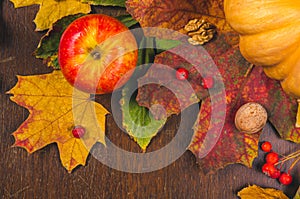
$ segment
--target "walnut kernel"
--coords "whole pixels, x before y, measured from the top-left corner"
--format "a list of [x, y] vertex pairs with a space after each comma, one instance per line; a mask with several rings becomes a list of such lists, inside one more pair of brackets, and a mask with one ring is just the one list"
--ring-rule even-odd
[[205, 43], [206, 43], [211, 40], [214, 36], [216, 32], [216, 27], [212, 24], [202, 19], [203, 20], [197, 19], [192, 19], [194, 20], [190, 20], [188, 23], [184, 28], [184, 29], [190, 37], [188, 40], [190, 44], [195, 45], [202, 45]]

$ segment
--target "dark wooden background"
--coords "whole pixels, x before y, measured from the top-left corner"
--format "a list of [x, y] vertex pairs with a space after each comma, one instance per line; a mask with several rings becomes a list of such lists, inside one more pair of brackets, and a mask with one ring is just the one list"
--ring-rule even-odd
[[[7, 0], [0, 0], [0, 67], [1, 111], [0, 140], [0, 196], [4, 198], [179, 198], [226, 199], [237, 198], [236, 192], [249, 184], [254, 184], [281, 189], [287, 194], [292, 197], [299, 185], [299, 168], [294, 170], [294, 183], [288, 187], [280, 185], [277, 181], [269, 178], [256, 169], [249, 169], [241, 165], [231, 165], [211, 175], [202, 175], [193, 154], [188, 151], [172, 164], [160, 170], [142, 174], [135, 174], [122, 172], [109, 168], [92, 157], [88, 158], [87, 166], [78, 168], [71, 174], [67, 173], [60, 163], [58, 151], [54, 144], [48, 146], [41, 150], [29, 155], [24, 149], [12, 147], [15, 139], [11, 135], [28, 116], [27, 110], [10, 101], [5, 92], [14, 86], [17, 80], [15, 75], [29, 75], [47, 73], [51, 70], [32, 55], [43, 33], [34, 32], [35, 26], [32, 22], [39, 7], [34, 6], [17, 9], [13, 9], [13, 4]], [[135, 143], [117, 127], [112, 117], [107, 116], [107, 136], [116, 145], [129, 151], [141, 152]], [[148, 151], [153, 151], [167, 144], [173, 137], [177, 129], [179, 118], [174, 116], [168, 122], [160, 134], [153, 139]], [[299, 146], [285, 141], [279, 140], [270, 128], [266, 128], [261, 138], [271, 140], [274, 144], [276, 150], [282, 153], [299, 149]], [[115, 16], [126, 13], [124, 9], [118, 10], [114, 8], [96, 8], [97, 12]], [[110, 94], [97, 99], [110, 111]], [[96, 145], [93, 150], [97, 150], [100, 145]], [[263, 160], [258, 160], [258, 166]]]

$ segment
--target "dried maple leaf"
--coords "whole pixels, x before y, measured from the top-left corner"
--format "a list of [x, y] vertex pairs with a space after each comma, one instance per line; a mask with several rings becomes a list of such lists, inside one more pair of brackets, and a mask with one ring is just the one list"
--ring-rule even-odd
[[262, 188], [258, 186], [254, 185], [253, 185], [245, 188], [238, 192], [238, 196], [242, 199], [252, 199], [256, 198], [263, 199], [288, 199], [288, 198], [281, 190], [277, 190], [272, 188]]
[[[90, 94], [84, 93], [75, 89], [71, 86], [67, 82], [60, 71], [55, 71], [49, 74], [30, 76], [18, 76], [18, 83], [7, 93], [12, 95], [11, 100], [28, 109], [30, 114], [28, 117], [13, 134], [15, 138], [15, 146], [24, 147], [30, 154], [52, 143], [56, 143], [59, 149], [61, 161], [64, 167], [70, 172], [78, 165], [85, 165], [86, 160], [90, 149], [97, 142], [105, 143], [105, 116], [108, 112], [103, 106], [91, 100]], [[84, 127], [86, 132], [81, 139], [75, 138], [72, 133], [72, 129], [78, 125]]]
[[[223, 9], [223, 0], [176, 0], [172, 1], [146, 0], [141, 1], [137, 0], [127, 0], [126, 5], [127, 11], [138, 21], [139, 21], [142, 27], [155, 27], [166, 28], [179, 31], [185, 34], [184, 27], [190, 20], [197, 18], [198, 19], [203, 19], [213, 24], [217, 27], [219, 32], [233, 32], [233, 31], [225, 19], [225, 15]], [[235, 37], [235, 41], [233, 42], [233, 38], [231, 35], [231, 40], [235, 45], [238, 41], [237, 36]]]
[[[228, 44], [223, 36], [219, 36], [215, 41], [204, 46], [206, 50], [211, 56], [220, 74], [220, 77], [212, 67], [206, 56], [200, 51], [190, 47], [182, 45], [161, 54], [155, 58], [154, 69], [150, 68], [146, 75], [140, 79], [143, 82], [148, 79], [161, 83], [171, 82], [180, 90], [182, 90], [181, 82], [176, 80], [174, 72], [171, 68], [183, 67], [190, 71], [191, 79], [189, 76], [188, 82], [194, 90], [199, 99], [203, 99], [197, 121], [194, 126], [194, 136], [189, 148], [199, 160], [199, 164], [203, 166], [204, 173], [213, 172], [229, 164], [240, 163], [251, 168], [253, 160], [257, 155], [259, 133], [255, 134], [247, 134], [240, 132], [235, 128], [234, 121], [235, 113], [240, 106], [247, 102], [256, 102], [261, 104], [267, 109], [269, 116], [271, 122], [279, 132], [283, 138], [300, 143], [300, 136], [299, 129], [294, 127], [297, 103], [294, 99], [286, 95], [278, 82], [265, 76], [261, 67], [256, 67], [247, 75], [250, 64], [243, 58], [237, 47], [232, 47]], [[189, 103], [177, 103], [178, 99], [162, 86], [149, 84], [141, 87], [139, 93], [137, 100], [140, 104], [149, 108], [158, 103], [163, 106], [168, 115], [173, 114], [177, 114], [188, 106], [198, 101], [186, 101]], [[212, 76], [215, 80], [215, 85], [210, 91], [211, 96], [207, 97], [208, 93], [200, 87], [202, 75]], [[181, 101], [189, 100], [193, 99], [191, 93], [186, 93], [183, 89], [183, 95], [179, 95]], [[188, 57], [196, 57], [193, 59], [185, 59], [179, 57], [180, 53]], [[158, 111], [151, 109], [158, 118], [162, 113]], [[168, 65], [163, 72], [160, 64]], [[202, 74], [197, 74], [194, 69], [198, 67]], [[186, 60], [195, 60], [193, 64]], [[223, 81], [225, 91], [221, 89]], [[210, 120], [213, 114], [214, 119]], [[211, 103], [214, 99], [214, 105]]]
[[36, 4], [40, 5], [40, 8], [38, 12], [34, 21], [36, 25], [36, 31], [39, 31], [51, 28], [52, 24], [63, 17], [69, 15], [73, 15], [79, 13], [88, 13], [92, 10], [89, 4], [83, 3], [79, 0], [62, 0], [64, 1], [58, 0], [24, 0], [11, 0], [14, 4], [15, 8], [16, 8], [33, 5]]

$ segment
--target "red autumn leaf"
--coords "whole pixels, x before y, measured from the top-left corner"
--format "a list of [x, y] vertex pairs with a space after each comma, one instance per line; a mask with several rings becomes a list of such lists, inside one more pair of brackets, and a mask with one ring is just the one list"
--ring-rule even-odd
[[[216, 41], [208, 44], [204, 47], [206, 48], [193, 46], [187, 43], [164, 52], [156, 56], [154, 63], [143, 77], [138, 80], [139, 86], [139, 90], [137, 98], [139, 105], [149, 108], [156, 118], [161, 118], [166, 115], [167, 116], [174, 114], [179, 114], [182, 110], [208, 96], [207, 90], [200, 84], [204, 76], [214, 76], [214, 80], [221, 79], [221, 77], [215, 75], [214, 59], [228, 50], [230, 47], [224, 40], [223, 35]], [[189, 72], [188, 78], [185, 82], [176, 78], [176, 71], [179, 67], [184, 68]], [[161, 106], [156, 106], [158, 104]]]
[[[193, 65], [184, 60], [185, 59], [171, 50], [160, 54], [155, 59], [155, 64], [151, 66], [146, 75], [138, 80], [139, 86], [139, 90], [137, 98], [138, 104], [149, 108], [155, 117], [156, 118], [162, 118], [174, 114], [178, 114], [187, 107], [195, 103], [200, 102], [198, 101], [209, 94], [207, 92], [198, 82], [202, 75], [197, 71], [201, 69], [197, 65]], [[176, 71], [179, 67], [184, 68], [189, 72], [187, 80], [180, 80], [176, 78]], [[188, 49], [195, 49], [190, 45], [186, 48], [182, 48], [179, 54], [185, 55], [189, 54]], [[208, 56], [199, 61], [202, 63], [212, 61]], [[203, 48], [203, 50], [194, 51], [199, 53], [197, 54], [206, 53]], [[199, 96], [195, 95], [199, 93]], [[155, 106], [159, 104], [161, 106]]]
[[[231, 47], [225, 41], [224, 37], [220, 36], [214, 41], [204, 46], [209, 54], [210, 54], [216, 65], [220, 74], [220, 79], [215, 70], [211, 69], [212, 65], [206, 64], [200, 66], [193, 63], [192, 65], [186, 60], [178, 59], [176, 55], [186, 51], [185, 46], [180, 46], [174, 49], [170, 52], [165, 52], [157, 57], [153, 66], [141, 81], [145, 82], [145, 79], [151, 78], [151, 81], [158, 81], [153, 79], [158, 78], [160, 82], [175, 82], [171, 69], [163, 71], [159, 73], [153, 73], [154, 69], [161, 63], [172, 67], [179, 66], [183, 66], [191, 72], [192, 78], [188, 80], [198, 97], [205, 97], [207, 93], [203, 92], [199, 87], [203, 75], [213, 76], [215, 80], [215, 84], [210, 93], [210, 96], [204, 99], [202, 103], [198, 118], [194, 126], [194, 136], [189, 148], [200, 161], [199, 162], [203, 167], [204, 173], [213, 172], [230, 164], [239, 163], [251, 167], [253, 160], [257, 155], [259, 133], [253, 134], [246, 134], [238, 131], [234, 124], [234, 119], [235, 113], [240, 106], [248, 102], [256, 102], [261, 104], [267, 109], [269, 120], [279, 132], [283, 138], [291, 140], [295, 142], [300, 142], [300, 136], [299, 129], [294, 128], [297, 104], [295, 100], [285, 94], [277, 81], [267, 78], [261, 67], [254, 67], [251, 72], [247, 74], [250, 65], [241, 55], [237, 47]], [[140, 91], [138, 100], [140, 104], [150, 107], [159, 102], [163, 105], [168, 104], [164, 107], [169, 114], [179, 113], [181, 108], [178, 103], [169, 103], [176, 100], [174, 95], [170, 95], [170, 91], [166, 91], [161, 87], [150, 85], [144, 85]], [[196, 51], [189, 51], [189, 56], [195, 56], [199, 60], [206, 60]], [[192, 68], [201, 67], [201, 74], [194, 74]], [[184, 95], [187, 100], [192, 95]], [[221, 90], [223, 81], [225, 90]], [[161, 114], [154, 109], [154, 114]], [[182, 108], [187, 108], [188, 104]], [[204, 68], [206, 72], [202, 72]], [[179, 83], [178, 87], [182, 87]], [[189, 101], [191, 105], [193, 101]]]
[[[240, 132], [235, 128], [234, 121], [235, 113], [240, 106], [248, 102], [256, 102], [262, 104], [267, 110], [270, 121], [278, 131], [283, 138], [300, 143], [300, 136], [299, 129], [294, 127], [296, 115], [297, 102], [294, 99], [285, 94], [278, 81], [272, 80], [265, 75], [261, 67], [255, 67], [249, 75], [245, 77], [244, 67], [241, 63], [242, 58], [237, 49], [230, 49], [222, 58], [215, 60], [223, 77], [226, 91], [226, 114], [225, 125], [222, 127], [218, 118], [218, 114], [215, 121], [210, 124], [212, 111], [211, 104], [211, 98], [206, 98], [202, 103], [201, 109], [199, 113], [198, 120], [195, 124], [194, 129], [194, 136], [191, 144], [189, 148], [197, 157], [201, 159], [200, 163], [203, 167], [205, 172], [212, 172], [229, 164], [238, 163], [251, 167], [253, 160], [257, 154], [257, 146], [259, 137], [259, 133], [250, 135]], [[213, 110], [215, 113], [221, 113], [217, 103]], [[219, 134], [217, 126], [222, 128], [219, 140], [215, 142]], [[228, 65], [221, 64], [227, 62]], [[230, 70], [233, 68], [238, 70]]]
[[283, 90], [280, 85], [278, 81], [273, 80], [267, 77], [263, 72], [261, 67], [255, 67], [241, 94], [242, 100], [255, 101], [262, 104], [268, 111], [268, 118], [275, 128], [279, 134], [283, 139], [292, 141], [300, 144], [300, 128], [295, 128], [297, 109], [297, 100], [287, 95]]

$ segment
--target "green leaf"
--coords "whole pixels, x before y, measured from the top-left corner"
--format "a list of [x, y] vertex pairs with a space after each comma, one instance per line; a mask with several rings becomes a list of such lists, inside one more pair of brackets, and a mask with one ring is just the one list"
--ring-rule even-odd
[[174, 48], [182, 44], [182, 42], [178, 40], [162, 39], [156, 39], [155, 41], [157, 52], [158, 53], [162, 53], [164, 51], [168, 50], [172, 48]]
[[[158, 132], [162, 128], [166, 121], [166, 119], [156, 120], [150, 112], [146, 107], [139, 106], [136, 100], [137, 90], [137, 78], [145, 74], [150, 65], [144, 65], [137, 68], [128, 83], [124, 87], [122, 91], [122, 97], [120, 101], [122, 113], [122, 124], [125, 129], [128, 133], [137, 143], [141, 147], [143, 151], [145, 151], [151, 140]], [[140, 44], [138, 66], [147, 63], [152, 63], [154, 59], [155, 52], [154, 51], [154, 38], [143, 38]], [[146, 43], [148, 47], [153, 47], [151, 48], [143, 48]]]
[[131, 96], [127, 94], [132, 93], [132, 88], [130, 83], [123, 88], [122, 93], [122, 98], [120, 102], [121, 106], [122, 113], [123, 119], [123, 126], [129, 134], [136, 141], [143, 151], [145, 151], [151, 140], [163, 126], [167, 120], [165, 119], [159, 120], [155, 120], [153, 116], [146, 107], [139, 106], [135, 99], [137, 93], [135, 92]]
[[81, 2], [86, 3], [88, 3], [92, 5], [110, 6], [114, 6], [125, 7], [125, 1], [127, 0], [81, 0]]
[[123, 24], [129, 28], [138, 23], [135, 19], [133, 19], [131, 15], [122, 15], [115, 17], [117, 19], [123, 23]]
[[59, 43], [61, 37], [64, 31], [68, 26], [68, 25], [76, 19], [86, 14], [77, 14], [75, 15], [70, 15], [63, 18], [57, 21], [49, 31], [44, 35], [40, 41], [38, 46], [34, 54], [36, 58], [40, 58], [45, 60], [46, 63], [47, 61], [48, 66], [52, 67], [55, 69], [59, 69], [58, 58], [57, 58]]

